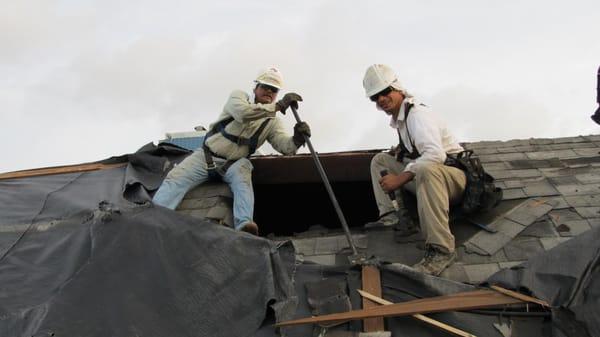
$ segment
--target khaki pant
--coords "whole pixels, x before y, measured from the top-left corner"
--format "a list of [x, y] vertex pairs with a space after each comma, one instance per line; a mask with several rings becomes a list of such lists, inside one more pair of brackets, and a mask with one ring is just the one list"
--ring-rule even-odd
[[[449, 212], [450, 204], [460, 203], [466, 184], [466, 178], [464, 173], [459, 169], [441, 164], [423, 164], [415, 166], [415, 178], [403, 187], [407, 190], [416, 195], [420, 226], [427, 244], [434, 244], [445, 248], [450, 252], [455, 251], [455, 241], [449, 227]], [[379, 153], [371, 160], [371, 175], [376, 202], [381, 216], [394, 210], [393, 206], [389, 197], [382, 189], [379, 184], [380, 172], [385, 169], [391, 174], [400, 174], [405, 169], [405, 164], [399, 162], [392, 156], [386, 153]], [[396, 193], [399, 204], [403, 207], [401, 193]]]

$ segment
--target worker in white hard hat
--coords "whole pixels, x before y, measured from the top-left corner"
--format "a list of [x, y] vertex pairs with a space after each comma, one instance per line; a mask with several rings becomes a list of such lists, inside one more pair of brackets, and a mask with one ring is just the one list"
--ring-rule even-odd
[[258, 235], [259, 231], [258, 225], [253, 221], [254, 196], [251, 178], [253, 167], [248, 157], [267, 140], [275, 150], [283, 154], [294, 154], [305, 143], [304, 136], [310, 136], [310, 127], [304, 122], [296, 123], [293, 136], [289, 136], [285, 131], [281, 120], [276, 116], [277, 112], [284, 113], [291, 106], [297, 106], [302, 97], [295, 93], [287, 93], [277, 102], [276, 97], [283, 86], [283, 77], [277, 68], [271, 67], [260, 72], [254, 82], [254, 88], [250, 94], [237, 89], [231, 93], [217, 121], [211, 125], [205, 137], [203, 145], [170, 171], [153, 198], [154, 203], [174, 210], [189, 190], [209, 180], [221, 180], [229, 184], [234, 197], [233, 210], [235, 229]]
[[[449, 228], [449, 209], [451, 204], [460, 202], [466, 185], [466, 178], [464, 172], [457, 168], [444, 165], [448, 154], [461, 153], [463, 149], [441, 120], [426, 106], [417, 101], [401, 84], [395, 72], [388, 65], [374, 64], [367, 69], [364, 77], [363, 84], [367, 97], [376, 104], [377, 109], [382, 110], [391, 118], [390, 125], [399, 134], [399, 144], [393, 153], [379, 153], [371, 160], [371, 174], [374, 192], [380, 216], [378, 221], [366, 224], [366, 226], [393, 226], [398, 236], [409, 236], [417, 233], [419, 228], [406, 209], [406, 191], [416, 196], [417, 210], [420, 228], [425, 239], [426, 252], [424, 258], [413, 267], [426, 274], [438, 275], [453, 262], [456, 256], [454, 237]], [[395, 194], [399, 209], [395, 208], [388, 193]]]

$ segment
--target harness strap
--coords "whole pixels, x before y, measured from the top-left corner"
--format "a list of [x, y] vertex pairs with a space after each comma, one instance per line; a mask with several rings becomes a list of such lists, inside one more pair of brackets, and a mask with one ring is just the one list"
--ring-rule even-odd
[[225, 127], [235, 119], [233, 117], [229, 117], [215, 124], [213, 128], [205, 135], [203, 145], [202, 145], [205, 156], [209, 178], [213, 179], [220, 179], [226, 173], [228, 169], [236, 160], [228, 160], [221, 166], [217, 167], [213, 160], [213, 156], [223, 159], [227, 159], [212, 152], [206, 143], [207, 139], [218, 132], [224, 137], [239, 146], [247, 145], [249, 147], [249, 151], [247, 157], [250, 157], [257, 149], [259, 137], [269, 123], [271, 119], [268, 118], [264, 120], [254, 134], [250, 138], [246, 138], [230, 134], [225, 131]]
[[419, 157], [420, 155], [418, 151], [410, 134], [408, 126], [408, 119], [410, 111], [414, 105], [414, 104], [406, 102], [405, 107], [405, 112], [404, 121], [405, 119], [407, 133], [412, 150], [412, 152], [409, 152], [402, 139], [399, 128], [397, 130], [399, 141], [400, 152], [398, 155], [398, 161], [402, 161], [404, 157], [406, 157], [413, 160]]

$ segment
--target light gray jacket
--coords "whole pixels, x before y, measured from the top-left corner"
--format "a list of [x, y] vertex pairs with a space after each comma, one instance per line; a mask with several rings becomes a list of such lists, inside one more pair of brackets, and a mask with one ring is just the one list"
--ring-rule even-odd
[[[292, 137], [285, 132], [282, 122], [276, 115], [276, 110], [275, 103], [266, 104], [254, 103], [250, 95], [240, 90], [235, 90], [231, 94], [224, 107], [223, 111], [216, 122], [210, 125], [210, 130], [217, 123], [230, 117], [235, 119], [226, 126], [225, 131], [231, 135], [249, 138], [256, 132], [265, 119], [270, 120], [258, 138], [257, 150], [266, 140], [279, 152], [287, 155], [296, 153], [297, 148], [293, 141]], [[215, 133], [205, 141], [209, 148], [216, 154], [231, 160], [235, 160], [247, 156], [249, 151], [249, 146], [245, 145], [239, 145], [232, 142], [219, 133]]]

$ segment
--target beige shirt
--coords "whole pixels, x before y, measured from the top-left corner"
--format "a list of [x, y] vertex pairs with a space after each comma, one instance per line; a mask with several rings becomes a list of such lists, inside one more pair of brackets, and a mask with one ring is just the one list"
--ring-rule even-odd
[[[235, 90], [231, 94], [224, 107], [223, 111], [216, 122], [210, 125], [210, 130], [218, 122], [231, 117], [235, 119], [226, 126], [225, 131], [230, 134], [239, 137], [250, 138], [257, 131], [260, 126], [266, 119], [270, 120], [259, 136], [258, 140], [257, 149], [266, 141], [270, 143], [274, 149], [283, 154], [296, 154], [297, 148], [293, 141], [292, 137], [285, 132], [282, 121], [276, 115], [276, 110], [275, 103], [267, 104], [253, 103], [254, 97], [240, 90]], [[249, 146], [235, 144], [218, 132], [206, 139], [206, 145], [216, 154], [231, 160], [235, 160], [247, 156], [249, 151]]]

